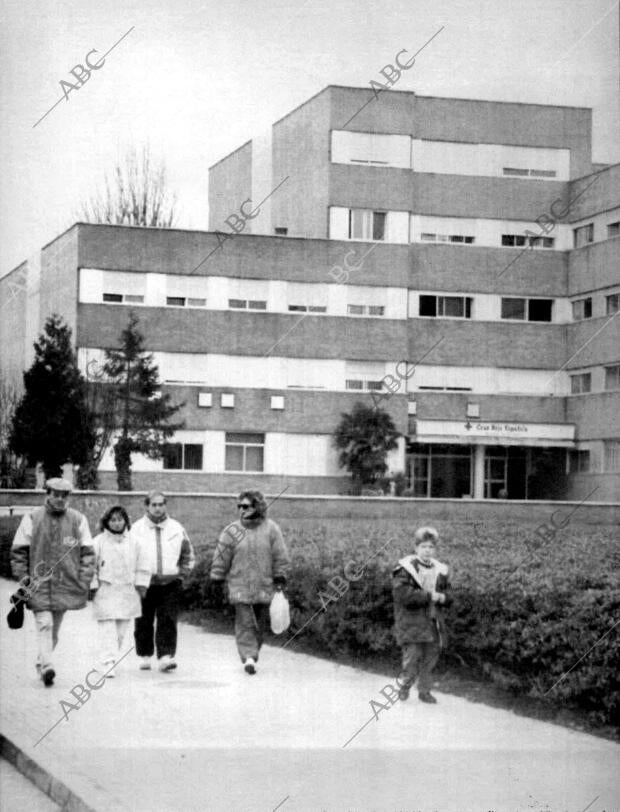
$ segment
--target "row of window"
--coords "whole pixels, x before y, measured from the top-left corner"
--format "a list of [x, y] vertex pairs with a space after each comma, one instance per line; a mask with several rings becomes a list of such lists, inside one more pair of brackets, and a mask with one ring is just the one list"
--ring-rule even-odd
[[[225, 437], [225, 472], [247, 472], [258, 473], [263, 471], [264, 465], [264, 455], [265, 435], [257, 433], [244, 433], [226, 432]], [[163, 458], [163, 469], [168, 470], [203, 470], [203, 444], [193, 443], [169, 443], [164, 447]]]
[[[473, 311], [473, 297], [461, 295], [453, 296], [446, 295], [420, 294], [418, 316], [423, 317], [442, 317], [471, 319]], [[501, 297], [501, 319], [543, 322], [552, 322], [553, 299], [514, 297]], [[347, 304], [347, 314], [351, 316], [384, 317], [387, 309], [382, 305], [358, 304]], [[572, 301], [572, 316], [574, 320], [590, 319], [593, 313], [592, 296]], [[228, 299], [228, 308], [261, 311], [267, 311], [267, 300]], [[103, 301], [107, 303], [138, 303], [144, 300], [144, 296], [110, 293], [103, 293]], [[206, 299], [175, 297], [167, 297], [167, 306], [205, 307]], [[290, 304], [287, 311], [320, 314], [327, 314], [327, 305]], [[612, 315], [620, 310], [620, 292], [605, 296], [605, 315]]]
[[[594, 223], [590, 223], [579, 226], [573, 229], [573, 242], [574, 248], [578, 248], [593, 243], [595, 238]], [[606, 235], [607, 239], [614, 238], [620, 236], [620, 221], [606, 224]]]
[[[225, 459], [224, 468], [226, 472], [237, 472], [260, 473], [264, 471], [265, 433], [234, 432], [225, 432]], [[163, 450], [163, 470], [203, 470], [204, 445], [199, 443], [168, 443]], [[591, 471], [590, 451], [586, 449], [568, 451], [568, 473], [585, 473]], [[604, 471], [609, 473], [620, 472], [620, 441], [612, 440], [604, 443]], [[491, 484], [492, 480], [506, 481], [505, 461], [489, 454], [485, 459], [485, 481]], [[429, 460], [423, 455], [418, 454], [413, 457], [414, 469], [414, 480], [424, 480], [428, 478], [428, 469]], [[463, 457], [471, 456], [471, 449], [457, 446], [459, 452]], [[415, 493], [421, 496], [429, 494], [423, 493]]]
[[[350, 304], [346, 307], [348, 315], [379, 316], [385, 316], [385, 306]], [[263, 311], [267, 310], [267, 300], [228, 299], [228, 305], [229, 309], [243, 309]], [[205, 308], [207, 299], [202, 298], [180, 297], [166, 297], [166, 305], [173, 307], [190, 307]], [[144, 303], [144, 295], [132, 295], [113, 293], [103, 293], [103, 303]], [[306, 312], [318, 314], [327, 314], [327, 306], [292, 304], [288, 304], [288, 312]]]
[[[387, 212], [374, 210], [360, 209], [349, 209], [348, 239], [377, 242], [387, 240]], [[542, 236], [509, 233], [501, 235], [501, 246], [506, 247], [526, 247], [538, 249], [553, 249], [555, 244], [555, 238]], [[431, 242], [474, 245], [476, 240], [474, 235], [425, 232], [421, 232], [421, 241]]]
[[[585, 298], [572, 301], [572, 315], [574, 320], [579, 320], [588, 319], [592, 317], [593, 310], [592, 305], [592, 297], [585, 297]], [[617, 313], [620, 309], [620, 292], [605, 296], [605, 315], [611, 315]]]
[[[571, 385], [571, 394], [586, 394], [592, 391], [592, 372], [584, 372], [570, 375]], [[620, 389], [620, 365], [611, 365], [604, 367], [605, 374], [604, 385], [604, 390], [616, 390]]]
[[[540, 322], [552, 322], [553, 299], [531, 299], [520, 297], [501, 297], [501, 319]], [[472, 319], [473, 297], [463, 296], [424, 295], [419, 295], [419, 316], [424, 317], [443, 317]]]
[[[568, 461], [568, 472], [572, 474], [583, 473], [587, 473], [592, 471], [590, 450], [585, 449], [569, 450]], [[620, 441], [614, 440], [604, 441], [603, 473], [620, 473]]]

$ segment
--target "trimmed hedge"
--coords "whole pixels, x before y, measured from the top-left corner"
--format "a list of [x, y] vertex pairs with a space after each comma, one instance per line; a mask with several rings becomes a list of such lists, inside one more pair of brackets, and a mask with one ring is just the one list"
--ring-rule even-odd
[[[447, 615], [449, 642], [446, 659], [454, 665], [463, 664], [503, 688], [550, 702], [569, 704], [587, 712], [593, 722], [620, 725], [620, 696], [618, 680], [620, 638], [616, 624], [620, 605], [620, 549], [612, 528], [590, 530], [568, 526], [551, 541], [541, 542], [531, 530], [513, 525], [452, 525], [437, 523], [441, 539], [438, 556], [451, 566], [455, 602]], [[281, 525], [293, 559], [287, 592], [291, 606], [291, 636], [307, 624], [297, 637], [325, 655], [349, 655], [361, 660], [373, 653], [396, 663], [398, 652], [392, 633], [393, 616], [390, 572], [399, 557], [411, 551], [411, 527], [403, 522], [373, 523], [346, 519], [327, 522], [305, 520]], [[203, 608], [212, 616], [207, 575], [213, 547], [200, 551], [200, 560], [186, 593], [188, 608]], [[354, 576], [361, 566], [360, 580], [348, 580], [346, 575]]]

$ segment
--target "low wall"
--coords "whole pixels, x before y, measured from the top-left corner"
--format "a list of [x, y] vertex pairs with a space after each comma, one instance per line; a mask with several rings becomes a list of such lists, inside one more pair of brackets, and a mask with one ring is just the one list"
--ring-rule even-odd
[[[593, 525], [620, 526], [620, 503], [562, 502], [480, 500], [420, 499], [323, 496], [293, 496], [272, 494], [267, 501], [275, 500], [268, 514], [277, 521], [313, 519], [321, 523], [344, 519], [366, 520], [370, 522], [391, 520], [410, 521], [412, 526], [440, 521], [458, 524], [486, 523], [515, 524], [534, 527], [551, 520], [553, 514], [556, 527], [567, 521], [574, 525], [585, 527]], [[236, 518], [236, 497], [229, 494], [168, 493], [169, 513], [184, 524], [196, 544], [213, 541], [223, 526]], [[72, 493], [70, 505], [85, 513], [94, 531], [104, 510], [112, 504], [119, 503], [125, 506], [132, 520], [139, 518], [144, 509], [144, 492], [91, 491]], [[29, 490], [0, 490], [0, 512], [11, 506], [17, 509], [40, 505], [44, 502], [45, 492]]]

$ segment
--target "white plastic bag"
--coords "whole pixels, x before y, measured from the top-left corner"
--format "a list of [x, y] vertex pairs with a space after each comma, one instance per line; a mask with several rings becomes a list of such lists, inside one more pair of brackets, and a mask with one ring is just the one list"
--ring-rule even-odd
[[274, 634], [279, 634], [285, 631], [290, 626], [290, 611], [288, 601], [282, 591], [277, 590], [274, 594], [270, 604], [270, 620], [271, 628]]

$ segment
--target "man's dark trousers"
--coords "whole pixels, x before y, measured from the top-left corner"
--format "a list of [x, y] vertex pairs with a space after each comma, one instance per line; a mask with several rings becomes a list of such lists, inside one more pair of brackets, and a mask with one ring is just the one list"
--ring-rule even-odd
[[[151, 657], [156, 649], [158, 659], [165, 655], [175, 657], [177, 642], [177, 620], [179, 608], [179, 596], [181, 583], [178, 579], [170, 583], [150, 585], [147, 590], [146, 595], [142, 602], [142, 616], [136, 619], [134, 635], [136, 646], [136, 652], [139, 657]], [[156, 628], [154, 636], [154, 624], [156, 619]]]

